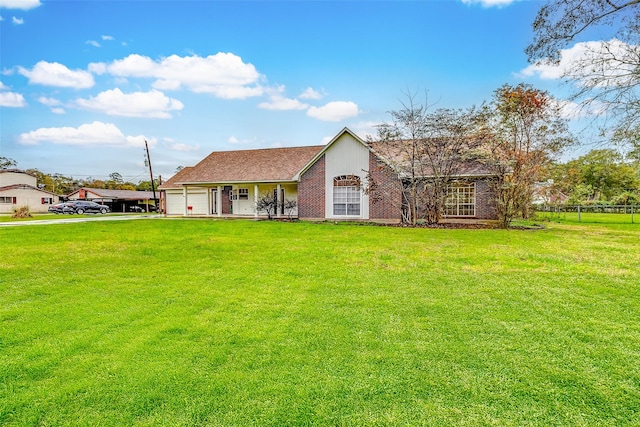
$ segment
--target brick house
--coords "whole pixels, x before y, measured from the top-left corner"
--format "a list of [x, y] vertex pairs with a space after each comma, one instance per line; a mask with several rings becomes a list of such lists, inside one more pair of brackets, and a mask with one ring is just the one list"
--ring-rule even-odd
[[[402, 180], [396, 175], [388, 173], [389, 167], [372, 147], [347, 128], [343, 128], [327, 145], [267, 149], [214, 152], [193, 167], [186, 167], [160, 186], [162, 204], [166, 215], [177, 215], [258, 217], [266, 214], [255, 209], [258, 199], [268, 194], [278, 201], [277, 217], [289, 216], [310, 220], [360, 220], [384, 222], [400, 222], [402, 218]], [[470, 164], [460, 169], [456, 185], [451, 187], [446, 216], [463, 219], [495, 219], [494, 199], [489, 186], [491, 175], [478, 164]], [[397, 191], [391, 191], [382, 199], [369, 196], [365, 190], [369, 176], [374, 181]], [[285, 211], [286, 201], [295, 201], [295, 208]]]

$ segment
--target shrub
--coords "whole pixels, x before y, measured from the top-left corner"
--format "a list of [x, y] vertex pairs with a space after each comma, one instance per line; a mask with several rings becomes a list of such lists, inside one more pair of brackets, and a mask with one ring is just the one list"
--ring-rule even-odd
[[31, 218], [32, 216], [29, 206], [22, 206], [14, 210], [14, 214], [11, 216], [14, 218]]

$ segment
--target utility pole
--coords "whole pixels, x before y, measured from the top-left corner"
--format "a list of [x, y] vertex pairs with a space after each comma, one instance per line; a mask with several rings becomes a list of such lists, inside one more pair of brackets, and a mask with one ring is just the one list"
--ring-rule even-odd
[[158, 208], [157, 204], [154, 180], [153, 177], [151, 162], [149, 152], [148, 144], [146, 139], [145, 138], [146, 158], [146, 162], [144, 163], [148, 163], [152, 188], [155, 207]]

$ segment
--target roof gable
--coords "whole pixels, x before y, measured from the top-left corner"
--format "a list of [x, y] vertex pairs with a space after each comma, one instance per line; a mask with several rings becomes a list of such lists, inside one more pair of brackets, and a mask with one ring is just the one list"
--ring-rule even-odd
[[349, 129], [345, 127], [326, 145], [312, 158], [301, 168], [295, 176], [295, 179], [298, 180], [301, 175], [307, 170], [335, 144], [345, 135], [351, 136], [357, 143], [362, 144], [367, 150], [371, 150], [370, 149], [369, 145], [362, 140], [362, 139]]

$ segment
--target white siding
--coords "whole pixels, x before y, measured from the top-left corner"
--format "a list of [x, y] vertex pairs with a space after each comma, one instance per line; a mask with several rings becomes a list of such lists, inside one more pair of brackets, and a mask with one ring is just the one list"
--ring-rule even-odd
[[[333, 211], [333, 181], [334, 177], [344, 175], [355, 175], [360, 177], [363, 186], [366, 186], [366, 178], [369, 168], [369, 152], [368, 148], [354, 138], [348, 133], [344, 133], [340, 138], [333, 143], [325, 153], [325, 214], [326, 218], [334, 218]], [[356, 218], [369, 219], [369, 201], [368, 196], [362, 193], [361, 206], [361, 214]], [[336, 218], [346, 218], [341, 216]]]
[[14, 210], [22, 206], [29, 206], [30, 211], [34, 213], [46, 213], [51, 204], [42, 204], [42, 198], [52, 198], [54, 204], [59, 202], [59, 196], [53, 195], [49, 193], [34, 189], [26, 188], [14, 188], [0, 192], [0, 196], [5, 197], [16, 198], [16, 204], [10, 203], [0, 203], [0, 213], [13, 213]]
[[24, 173], [14, 172], [0, 172], [0, 187], [18, 184], [26, 184], [37, 188], [37, 178], [28, 174]]
[[255, 203], [254, 196], [255, 198], [254, 184], [243, 184], [239, 185], [233, 186], [233, 190], [236, 191], [240, 189], [248, 189], [248, 200], [242, 200], [238, 199], [232, 201], [232, 213], [235, 215], [254, 215], [255, 211]]

